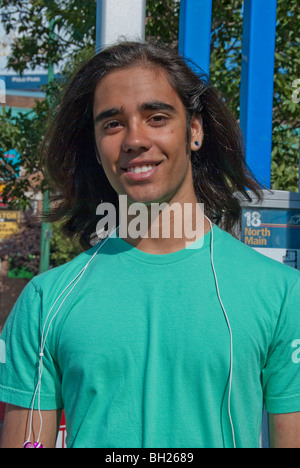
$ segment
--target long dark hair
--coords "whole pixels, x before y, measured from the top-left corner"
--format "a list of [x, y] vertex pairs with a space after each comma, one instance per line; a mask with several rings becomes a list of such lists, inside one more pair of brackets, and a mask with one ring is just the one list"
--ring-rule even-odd
[[205, 75], [192, 69], [177, 52], [165, 46], [149, 43], [124, 42], [101, 51], [86, 63], [75, 75], [67, 87], [57, 114], [45, 138], [42, 156], [47, 178], [51, 180], [55, 191], [55, 204], [48, 218], [51, 221], [61, 220], [66, 234], [72, 237], [78, 237], [82, 246], [87, 249], [90, 245], [90, 237], [95, 231], [97, 222], [96, 207], [102, 202], [111, 202], [118, 209], [118, 195], [111, 186], [102, 168], [98, 163], [94, 138], [93, 105], [95, 88], [101, 79], [113, 70], [126, 68], [137, 64], [158, 67], [165, 71], [170, 83], [178, 94], [186, 110], [189, 142], [189, 122], [194, 115], [201, 115], [203, 120], [204, 138], [201, 148], [191, 154], [194, 188], [198, 201], [204, 203], [206, 215], [230, 232], [240, 218], [241, 208], [235, 192], [240, 192], [250, 201], [247, 190], [252, 190], [260, 200], [260, 187], [245, 162], [243, 138], [238, 124], [233, 114], [225, 104], [223, 97], [209, 83]]

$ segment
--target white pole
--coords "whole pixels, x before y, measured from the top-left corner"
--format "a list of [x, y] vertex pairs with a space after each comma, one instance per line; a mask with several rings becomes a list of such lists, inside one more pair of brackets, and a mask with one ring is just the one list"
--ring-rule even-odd
[[97, 36], [96, 51], [123, 40], [136, 41], [145, 41], [145, 26], [146, 0], [97, 0]]

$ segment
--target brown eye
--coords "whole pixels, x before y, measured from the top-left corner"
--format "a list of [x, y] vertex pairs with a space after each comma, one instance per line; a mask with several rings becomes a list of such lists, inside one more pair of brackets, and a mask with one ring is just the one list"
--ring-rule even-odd
[[105, 129], [104, 130], [112, 129], [116, 128], [121, 124], [117, 121], [113, 121], [106, 123], [103, 128]]
[[155, 126], [159, 126], [165, 123], [167, 119], [167, 117], [163, 115], [156, 115], [152, 117], [151, 116], [150, 123]]

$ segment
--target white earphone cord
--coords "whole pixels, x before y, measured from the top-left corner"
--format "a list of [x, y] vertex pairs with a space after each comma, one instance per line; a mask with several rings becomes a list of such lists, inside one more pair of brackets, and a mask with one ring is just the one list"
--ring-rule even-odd
[[[39, 357], [38, 378], [38, 382], [34, 391], [30, 418], [29, 433], [27, 442], [29, 442], [32, 434], [33, 416], [35, 401], [38, 393], [38, 410], [40, 422], [39, 434], [38, 435], [37, 442], [39, 444], [43, 425], [40, 406], [41, 388], [41, 384], [43, 369], [43, 364], [44, 350], [51, 325], [64, 303], [68, 297], [82, 278], [86, 270], [95, 257], [111, 236], [115, 233], [118, 228], [116, 228], [100, 245], [87, 263], [82, 269], [64, 289], [57, 298], [51, 307], [47, 315], [42, 331]], [[229, 382], [228, 405], [228, 412], [231, 428], [234, 448], [236, 448], [235, 434], [231, 411], [231, 397], [233, 374], [233, 341], [232, 332], [228, 316], [220, 295], [218, 282], [214, 264], [213, 249], [213, 225], [209, 218], [205, 216], [210, 225], [211, 237], [211, 241], [210, 245], [211, 249], [211, 264], [215, 281], [217, 295], [226, 321], [230, 336], [230, 371]], [[59, 300], [73, 283], [73, 286], [61, 302], [49, 323], [46, 333], [45, 332], [48, 320], [53, 309]]]
[[218, 298], [226, 321], [230, 336], [230, 373], [229, 378], [228, 401], [228, 414], [230, 422], [232, 434], [234, 448], [236, 448], [236, 443], [234, 427], [231, 412], [231, 394], [232, 390], [233, 370], [233, 337], [231, 328], [228, 316], [220, 295], [219, 286], [216, 272], [214, 264], [213, 240], [213, 227], [212, 223], [209, 218], [205, 217], [209, 221], [211, 233], [211, 264], [214, 276]]
[[[43, 363], [44, 351], [46, 343], [47, 338], [50, 330], [51, 325], [53, 321], [57, 315], [65, 301], [82, 278], [85, 272], [89, 265], [96, 256], [101, 248], [103, 247], [109, 238], [116, 231], [113, 231], [101, 244], [90, 259], [82, 269], [76, 276], [65, 288], [60, 294], [55, 301], [51, 307], [46, 317], [42, 331], [40, 349], [39, 357], [38, 378], [38, 382], [36, 386], [34, 391], [31, 409], [29, 429], [29, 433], [28, 437], [27, 442], [29, 442], [32, 434], [33, 416], [34, 407], [37, 394], [38, 394], [38, 410], [40, 422], [39, 434], [38, 435], [37, 442], [39, 444], [43, 425], [41, 411], [40, 406], [41, 386], [41, 382], [43, 370]], [[63, 299], [49, 323], [46, 334], [45, 331], [47, 322], [52, 311], [56, 304], [62, 296], [73, 283], [75, 283], [68, 293]]]

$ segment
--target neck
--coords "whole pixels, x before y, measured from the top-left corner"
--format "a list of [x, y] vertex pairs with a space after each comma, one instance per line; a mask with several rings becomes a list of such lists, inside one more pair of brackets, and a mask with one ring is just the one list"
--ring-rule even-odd
[[209, 221], [204, 216], [202, 205], [196, 202], [196, 196], [191, 202], [187, 203], [174, 202], [172, 203], [152, 203], [148, 205], [141, 203], [137, 203], [121, 208], [120, 213], [120, 217], [119, 236], [131, 245], [147, 253], [156, 254], [166, 254], [175, 252], [185, 248], [205, 235], [210, 229]]

